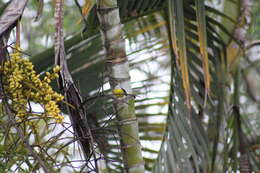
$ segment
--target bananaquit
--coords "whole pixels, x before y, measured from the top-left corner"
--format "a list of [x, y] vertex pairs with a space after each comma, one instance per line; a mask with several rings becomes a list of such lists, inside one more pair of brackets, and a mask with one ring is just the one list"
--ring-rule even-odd
[[112, 92], [115, 96], [120, 97], [126, 96], [127, 94], [127, 92], [122, 88], [116, 88], [118, 89], [114, 89]]

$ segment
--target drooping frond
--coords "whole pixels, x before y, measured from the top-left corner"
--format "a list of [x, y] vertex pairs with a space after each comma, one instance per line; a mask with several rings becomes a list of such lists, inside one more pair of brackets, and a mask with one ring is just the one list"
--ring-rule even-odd
[[92, 133], [89, 126], [84, 108], [82, 106], [82, 100], [80, 92], [76, 86], [74, 82], [68, 69], [65, 50], [64, 46], [63, 25], [63, 8], [64, 4], [63, 0], [56, 0], [55, 9], [55, 18], [56, 22], [55, 39], [55, 64], [61, 68], [59, 76], [58, 87], [64, 92], [65, 100], [68, 103], [67, 108], [70, 118], [72, 122], [72, 126], [74, 130], [76, 135], [75, 135], [80, 144], [83, 151], [84, 157], [86, 164], [88, 164], [88, 160], [91, 156], [91, 152], [93, 154], [95, 165], [93, 170], [98, 170], [98, 165], [97, 167], [95, 152], [94, 147], [94, 143]]
[[203, 62], [204, 81], [205, 85], [206, 92], [205, 96], [210, 90], [210, 78], [209, 67], [209, 63], [207, 47], [207, 31], [206, 20], [205, 5], [205, 1], [201, 0], [196, 0], [195, 5], [196, 3], [196, 13], [198, 25], [198, 33], [199, 39], [200, 45], [199, 43], [201, 57]]

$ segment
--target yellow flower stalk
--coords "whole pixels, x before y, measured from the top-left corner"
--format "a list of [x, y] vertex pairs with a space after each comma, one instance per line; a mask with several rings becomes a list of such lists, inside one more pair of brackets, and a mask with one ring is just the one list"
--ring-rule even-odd
[[63, 100], [64, 98], [60, 93], [55, 92], [49, 84], [51, 81], [59, 77], [58, 73], [60, 70], [59, 66], [54, 67], [52, 73], [46, 71], [46, 76], [41, 81], [40, 75], [36, 74], [33, 64], [27, 59], [22, 58], [21, 50], [18, 46], [15, 52], [10, 54], [10, 59], [5, 62], [1, 67], [3, 74], [3, 85], [4, 91], [6, 95], [11, 101], [11, 105], [13, 110], [16, 115], [17, 121], [20, 122], [33, 115], [35, 116], [39, 116], [39, 114], [33, 114], [28, 107], [28, 102], [34, 102], [39, 104], [43, 106], [44, 110], [44, 115], [52, 118], [58, 123], [62, 123], [64, 118], [62, 115], [57, 103]]

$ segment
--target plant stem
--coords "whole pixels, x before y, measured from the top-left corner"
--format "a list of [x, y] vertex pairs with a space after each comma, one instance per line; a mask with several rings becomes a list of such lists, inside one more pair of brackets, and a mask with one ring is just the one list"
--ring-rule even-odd
[[106, 61], [108, 70], [110, 75], [109, 80], [112, 91], [119, 90], [123, 90], [127, 93], [119, 96], [115, 95], [114, 98], [114, 104], [116, 111], [118, 123], [118, 129], [120, 137], [121, 150], [123, 155], [124, 169], [126, 173], [144, 173], [144, 164], [141, 152], [141, 147], [138, 134], [139, 134], [138, 128], [138, 124], [135, 113], [134, 98], [132, 95], [132, 89], [130, 83], [129, 66], [126, 54], [125, 47], [125, 41], [122, 34], [123, 27], [120, 20], [119, 11], [116, 0], [100, 0], [98, 4], [98, 8], [97, 13], [99, 18], [100, 26], [100, 30], [104, 45], [106, 53]]

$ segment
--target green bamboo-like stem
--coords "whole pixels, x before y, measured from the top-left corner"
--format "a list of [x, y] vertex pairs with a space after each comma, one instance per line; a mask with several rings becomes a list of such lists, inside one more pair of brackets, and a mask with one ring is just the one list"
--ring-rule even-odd
[[210, 172], [211, 173], [215, 172], [217, 168], [215, 168], [216, 166], [216, 161], [218, 153], [218, 146], [217, 148], [221, 135], [221, 130], [220, 132], [221, 125], [225, 116], [225, 112], [226, 96], [226, 87], [225, 85], [227, 80], [226, 77], [225, 72], [226, 74], [225, 67], [222, 66], [223, 62], [218, 61], [217, 64], [217, 79], [216, 83], [217, 85], [217, 89], [216, 94], [217, 92], [217, 98], [218, 102], [216, 112], [216, 118], [214, 118], [215, 124], [216, 125], [212, 126], [210, 125], [208, 129], [208, 134], [213, 137], [212, 138], [213, 143], [211, 163], [211, 167], [209, 168]]
[[[234, 77], [234, 93], [233, 100], [234, 104], [233, 109], [233, 113], [235, 117], [236, 129], [233, 130], [235, 130], [236, 138], [235, 140], [237, 140], [234, 147], [235, 148], [234, 158], [232, 159], [236, 159], [235, 165], [233, 166], [236, 170], [238, 166], [237, 163], [239, 163], [239, 169], [241, 173], [250, 173], [252, 172], [252, 168], [250, 162], [248, 151], [248, 147], [246, 142], [245, 139], [245, 135], [243, 132], [241, 119], [240, 108], [240, 86], [241, 72], [240, 68], [239, 63], [237, 67], [236, 66], [236, 71]], [[238, 150], [240, 154], [239, 162], [236, 161], [238, 161], [237, 154]]]
[[[237, 17], [236, 22], [237, 22], [233, 30], [233, 37], [237, 41], [230, 41], [227, 50], [227, 55], [229, 71], [223, 68], [221, 70], [217, 70], [222, 73], [218, 78], [218, 82], [220, 86], [218, 88], [221, 93], [219, 93], [218, 117], [217, 122], [216, 131], [219, 131], [220, 126], [218, 125], [222, 120], [224, 113], [224, 107], [225, 93], [225, 87], [220, 83], [228, 83], [227, 79], [223, 76], [227, 76], [228, 72], [234, 73], [235, 78], [234, 105], [234, 113], [238, 118], [237, 122], [238, 126], [238, 137], [240, 145], [238, 149], [244, 149], [245, 147], [241, 147], [241, 141], [243, 146], [243, 142], [241, 136], [242, 130], [240, 126], [239, 113], [239, 88], [238, 84], [239, 72], [238, 74], [239, 68], [239, 59], [241, 52], [245, 46], [246, 38], [246, 34], [249, 27], [250, 19], [250, 6], [251, 0], [239, 0], [238, 3], [232, 3], [237, 5], [239, 11], [233, 15]], [[212, 165], [211, 170], [214, 171], [214, 167], [216, 158], [217, 148], [216, 148], [221, 134], [216, 134], [214, 139]], [[241, 170], [250, 170], [250, 167], [246, 153], [245, 154], [245, 158], [242, 162]], [[224, 157], [223, 171], [227, 170], [227, 161], [228, 157], [226, 154]], [[224, 62], [221, 61], [222, 67], [224, 67]], [[224, 151], [226, 150], [226, 146], [224, 146]], [[240, 152], [241, 156], [243, 153], [241, 150]], [[228, 0], [224, 2], [229, 3]], [[237, 44], [239, 41], [240, 45]]]
[[[243, 49], [242, 48], [242, 53], [241, 53], [241, 49], [237, 54], [237, 57], [235, 58], [237, 62], [235, 65], [235, 71], [234, 75], [235, 80], [234, 87], [235, 85], [234, 98], [234, 106], [233, 111], [236, 117], [237, 124], [237, 128], [239, 147], [240, 156], [239, 169], [241, 173], [248, 173], [252, 172], [252, 170], [249, 158], [248, 151], [245, 141], [245, 136], [242, 129], [241, 124], [240, 106], [239, 99], [239, 89], [240, 69], [239, 63], [240, 61], [240, 54], [242, 54], [243, 54], [244, 48], [246, 47], [245, 44], [247, 40], [247, 36], [246, 34], [249, 28], [251, 16], [251, 0], [240, 0], [241, 7], [240, 11], [240, 15], [238, 18], [237, 22], [238, 22], [233, 34], [235, 39], [239, 41], [240, 42]], [[237, 45], [232, 42], [231, 43], [232, 47], [231, 49]]]
[[110, 74], [109, 79], [110, 84], [113, 91], [119, 91], [123, 89], [125, 93], [119, 96], [115, 94], [115, 98], [114, 103], [116, 111], [118, 123], [118, 127], [120, 138], [120, 142], [124, 165], [124, 172], [129, 173], [144, 173], [144, 163], [141, 152], [141, 147], [139, 139], [138, 123], [136, 118], [135, 113], [134, 97], [132, 97], [132, 89], [130, 83], [129, 66], [126, 54], [125, 47], [125, 41], [123, 38], [122, 30], [123, 26], [120, 20], [119, 11], [116, 0], [100, 0], [98, 3], [98, 7], [97, 12], [100, 24], [100, 29], [103, 42], [105, 49], [107, 68]]

